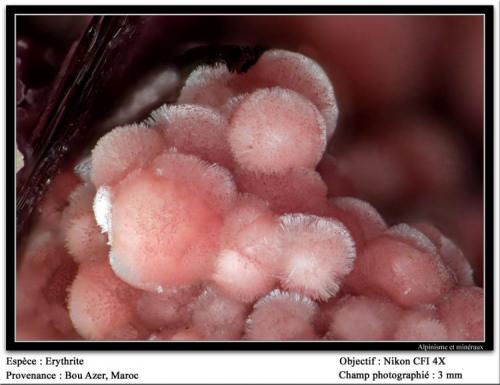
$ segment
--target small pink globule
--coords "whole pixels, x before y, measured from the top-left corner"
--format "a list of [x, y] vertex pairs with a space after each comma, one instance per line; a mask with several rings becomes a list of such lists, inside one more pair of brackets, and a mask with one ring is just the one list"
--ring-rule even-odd
[[174, 147], [182, 153], [195, 155], [206, 161], [220, 164], [230, 166], [232, 162], [231, 153], [227, 139], [227, 135], [228, 123], [225, 118], [216, 111], [208, 107], [190, 104], [181, 104], [179, 105], [165, 105], [153, 112], [150, 119], [150, 123], [153, 127], [161, 129], [169, 146]]
[[235, 159], [242, 168], [261, 173], [283, 172], [293, 167], [314, 168], [320, 160], [326, 144], [325, 124], [323, 118], [314, 105], [300, 95], [290, 90], [278, 88], [256, 90], [241, 102], [234, 112], [230, 121], [228, 138], [232, 153]]
[[265, 341], [270, 340], [311, 340], [318, 339], [313, 326], [314, 320], [318, 313], [317, 305], [312, 301], [295, 293], [289, 293], [278, 290], [274, 290], [255, 304], [252, 312], [247, 318], [244, 339]]
[[458, 341], [465, 340], [475, 340], [480, 341], [484, 339], [484, 294], [482, 289], [478, 287], [458, 287], [449, 293], [441, 302], [438, 306], [438, 313], [440, 318], [447, 328], [449, 339]]
[[191, 320], [191, 326], [207, 340], [236, 340], [240, 339], [243, 332], [245, 320], [248, 312], [248, 306], [226, 295], [216, 288], [209, 286], [204, 291], [191, 306], [192, 315]]
[[425, 341], [444, 341], [448, 340], [448, 336], [446, 328], [442, 322], [437, 317], [418, 311], [412, 310], [414, 311], [408, 311], [404, 314], [402, 316], [395, 330], [393, 338], [396, 340], [411, 341], [416, 341], [420, 342]]
[[102, 137], [97, 143], [92, 152], [92, 159], [91, 180], [96, 187], [103, 185], [111, 185], [123, 179], [128, 173], [134, 169], [145, 165], [164, 149], [164, 141], [160, 134], [155, 130], [136, 125], [129, 125], [115, 128]]
[[367, 285], [373, 290], [387, 296], [401, 306], [409, 307], [421, 304], [435, 303], [453, 287], [454, 283], [453, 277], [437, 255], [425, 252], [403, 241], [394, 239], [385, 235], [367, 243], [359, 256], [354, 271], [363, 282], [362, 285]]
[[224, 292], [240, 301], [249, 303], [254, 301], [272, 289], [277, 281], [267, 270], [251, 259], [242, 255], [235, 251], [226, 249], [219, 252], [215, 261], [214, 274], [212, 278], [215, 284]]
[[326, 335], [327, 339], [344, 340], [364, 340], [368, 341], [381, 340], [389, 340], [401, 314], [401, 310], [397, 305], [386, 299], [378, 297], [356, 296], [347, 295], [338, 301], [333, 308], [331, 318], [332, 320]]
[[106, 259], [109, 253], [109, 249], [106, 236], [102, 234], [96, 222], [93, 214], [85, 214], [72, 220], [66, 231], [65, 244], [68, 251], [75, 260], [76, 262], [80, 263], [86, 261], [95, 261], [101, 259]]
[[224, 104], [228, 99], [235, 94], [230, 84], [235, 75], [230, 72], [225, 64], [217, 64], [213, 66], [207, 66], [205, 65], [199, 66], [192, 71], [187, 78], [178, 98], [178, 103], [187, 104], [196, 104], [218, 108]]
[[[157, 175], [153, 171], [144, 170], [131, 175], [117, 187], [112, 207], [112, 236], [113, 242], [110, 257], [111, 266], [120, 278], [135, 287], [153, 292], [161, 288], [195, 283], [210, 273], [210, 257], [203, 255], [199, 255], [196, 250], [190, 254], [190, 248], [195, 248], [208, 239], [205, 234], [218, 227], [220, 220], [206, 205], [201, 198], [197, 196], [185, 185]], [[210, 244], [206, 253], [210, 254]]]
[[81, 264], [76, 277], [70, 289], [69, 294], [68, 306], [70, 317], [75, 328], [82, 337], [93, 340], [113, 339], [111, 335], [121, 330], [128, 329], [133, 321], [134, 314], [133, 303], [135, 292], [115, 275], [105, 260], [104, 262], [93, 262]]
[[283, 245], [283, 253], [286, 257], [281, 272], [281, 284], [290, 291], [295, 291], [315, 299], [326, 300], [337, 293], [344, 277], [351, 271], [356, 254], [354, 243], [348, 231], [340, 222], [333, 219], [301, 214], [288, 214], [280, 218], [284, 238]]
[[290, 89], [300, 94], [309, 100], [314, 103], [323, 116], [326, 123], [326, 132], [329, 140], [335, 131], [339, 112], [332, 85], [327, 75], [320, 65], [310, 58], [299, 53], [278, 49], [272, 49], [264, 52], [255, 65], [251, 67], [245, 77], [243, 77], [243, 84], [238, 86], [245, 88], [249, 86], [261, 88], [277, 86]]

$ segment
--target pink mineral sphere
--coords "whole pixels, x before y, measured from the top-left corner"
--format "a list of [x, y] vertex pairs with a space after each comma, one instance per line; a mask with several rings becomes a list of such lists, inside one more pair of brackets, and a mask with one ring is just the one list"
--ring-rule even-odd
[[178, 103], [187, 104], [196, 104], [218, 108], [222, 106], [226, 101], [234, 95], [234, 91], [232, 88], [231, 83], [235, 75], [230, 72], [225, 64], [217, 64], [213, 66], [202, 65], [196, 68], [190, 73], [181, 91], [178, 99]]
[[200, 333], [204, 339], [213, 340], [236, 340], [240, 339], [243, 332], [245, 320], [248, 312], [248, 305], [238, 301], [226, 295], [216, 288], [208, 286], [192, 305], [192, 314], [191, 323], [192, 327]]
[[318, 338], [314, 330], [313, 323], [318, 313], [318, 307], [314, 302], [307, 298], [297, 294], [274, 290], [255, 304], [252, 312], [247, 319], [246, 324], [245, 339], [250, 340], [313, 340]]
[[164, 144], [162, 136], [154, 130], [149, 128], [136, 125], [129, 125], [115, 128], [102, 137], [97, 143], [92, 152], [92, 160], [91, 179], [95, 186], [108, 185], [114, 184], [124, 178], [128, 173], [134, 169], [145, 165], [164, 149]]
[[182, 183], [177, 182], [156, 174], [150, 170], [143, 170], [130, 176], [117, 187], [112, 210], [112, 248], [109, 261], [117, 275], [132, 286], [146, 290], [157, 291], [167, 287], [195, 283], [210, 273], [211, 252], [215, 245], [207, 245], [206, 254], [195, 249], [209, 239], [205, 236], [219, 226], [219, 218], [207, 206], [203, 200]]
[[227, 138], [228, 121], [215, 110], [211, 108], [203, 106], [190, 104], [178, 104], [176, 105], [165, 105], [152, 113], [151, 120], [152, 125], [161, 129], [169, 146], [172, 146], [182, 153], [195, 155], [208, 162], [230, 166], [232, 162], [231, 154]]
[[75, 328], [83, 338], [95, 340], [110, 339], [113, 334], [131, 329], [134, 316], [133, 302], [135, 294], [133, 290], [116, 276], [106, 261], [102, 262], [90, 262], [81, 264], [77, 275], [70, 289], [68, 305], [70, 317]]
[[394, 335], [394, 340], [417, 341], [444, 341], [448, 340], [448, 334], [445, 325], [434, 315], [426, 314], [428, 313], [415, 310], [411, 310], [403, 314], [395, 330]]
[[406, 307], [411, 307], [419, 304], [434, 303], [438, 302], [454, 285], [454, 279], [438, 255], [421, 250], [407, 242], [384, 235], [367, 243], [359, 256], [355, 269], [360, 278], [376, 292], [386, 295], [400, 305]]
[[353, 296], [348, 295], [338, 301], [333, 308], [331, 317], [332, 319], [327, 335], [327, 339], [344, 340], [365, 340], [369, 341], [378, 340], [388, 340], [391, 336], [402, 312], [400, 308], [391, 301], [381, 297]]
[[251, 84], [255, 87], [261, 88], [266, 87], [273, 87], [277, 86], [295, 91], [314, 103], [324, 118], [328, 140], [334, 133], [336, 126], [339, 112], [332, 85], [328, 76], [319, 64], [312, 59], [300, 53], [277, 49], [272, 49], [264, 52], [255, 65], [251, 67], [243, 81], [244, 86]]
[[268, 89], [260, 89], [251, 94], [241, 102], [231, 117], [229, 132], [229, 141], [232, 153], [239, 165], [245, 169], [262, 173], [283, 172], [293, 167], [315, 168], [319, 161], [326, 145], [326, 131], [324, 119], [314, 105], [302, 96], [290, 90], [276, 87]]
[[333, 219], [301, 214], [289, 214], [281, 217], [281, 224], [284, 239], [283, 244], [284, 264], [281, 271], [282, 275], [281, 282], [286, 289], [298, 292], [315, 299], [326, 300], [337, 293], [344, 277], [351, 271], [356, 254], [354, 243], [349, 233], [343, 224]]

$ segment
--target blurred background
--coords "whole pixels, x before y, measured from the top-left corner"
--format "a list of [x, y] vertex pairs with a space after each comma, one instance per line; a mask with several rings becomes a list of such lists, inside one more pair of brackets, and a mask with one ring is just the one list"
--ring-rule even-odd
[[[298, 51], [315, 59], [326, 71], [333, 82], [340, 111], [340, 120], [328, 150], [332, 157], [321, 162], [321, 170], [332, 194], [357, 196], [372, 203], [391, 224], [423, 221], [432, 223], [460, 245], [476, 270], [476, 281], [482, 285], [483, 229], [483, 125], [484, 55], [483, 20], [481, 16], [323, 16], [156, 16], [131, 18], [140, 28], [122, 61], [121, 89], [96, 119], [105, 120], [144, 77], [158, 68], [169, 66], [175, 56], [192, 47], [209, 44], [261, 45]], [[35, 147], [32, 142], [38, 122], [62, 67], [92, 20], [91, 16], [18, 16], [16, 58], [17, 142], [27, 161]], [[152, 100], [147, 110], [166, 101]], [[133, 120], [143, 119], [140, 111]]]

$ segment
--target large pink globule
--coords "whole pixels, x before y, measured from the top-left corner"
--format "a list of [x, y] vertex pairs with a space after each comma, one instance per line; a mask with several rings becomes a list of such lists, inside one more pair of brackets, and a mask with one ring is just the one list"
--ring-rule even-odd
[[359, 257], [359, 263], [357, 267], [366, 283], [374, 290], [387, 296], [400, 305], [409, 307], [421, 304], [435, 303], [453, 287], [453, 278], [438, 256], [421, 250], [401, 240], [396, 240], [386, 236], [382, 236], [368, 243]]
[[346, 296], [340, 300], [334, 307], [331, 315], [332, 320], [326, 338], [340, 340], [363, 340], [367, 341], [376, 340], [386, 340], [391, 338], [394, 329], [401, 315], [401, 309], [395, 304], [383, 298], [359, 296]]
[[134, 291], [115, 275], [106, 262], [86, 263], [80, 265], [78, 273], [70, 289], [68, 305], [70, 317], [76, 329], [85, 339], [109, 339], [113, 333], [126, 330], [133, 329], [134, 312], [133, 307]]
[[164, 287], [193, 283], [205, 277], [207, 273], [209, 261], [194, 253], [189, 253], [191, 247], [209, 227], [218, 223], [218, 219], [199, 197], [195, 195], [184, 185], [157, 175], [153, 171], [145, 170], [132, 175], [118, 186], [113, 203], [112, 218], [112, 235], [113, 243], [110, 259], [111, 265], [118, 276], [133, 286], [147, 290], [160, 290]]
[[285, 257], [281, 281], [283, 286], [292, 291], [296, 291], [316, 299], [326, 300], [338, 292], [343, 278], [351, 271], [356, 253], [353, 241], [348, 231], [341, 223], [335, 220], [308, 215], [295, 214], [281, 216], [281, 224], [284, 235], [283, 250]]
[[252, 312], [249, 316], [246, 322], [246, 326], [245, 339], [266, 341], [267, 340], [307, 340], [318, 339], [313, 327], [314, 321], [318, 311], [317, 305], [309, 299], [296, 294], [274, 290], [255, 304]]

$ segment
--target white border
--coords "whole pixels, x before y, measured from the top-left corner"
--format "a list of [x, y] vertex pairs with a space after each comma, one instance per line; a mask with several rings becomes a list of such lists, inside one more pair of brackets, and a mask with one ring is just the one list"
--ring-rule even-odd
[[[205, 353], [161, 352], [100, 353], [85, 352], [77, 355], [85, 358], [88, 366], [94, 370], [122, 369], [126, 371], [132, 368], [140, 369], [142, 374], [140, 382], [157, 382], [161, 379], [171, 382], [201, 382], [222, 383], [242, 381], [249, 382], [306, 382], [331, 383], [338, 380], [332, 371], [340, 370], [337, 358], [340, 354], [356, 357], [365, 357], [365, 353], [320, 352], [270, 353], [265, 352], [259, 353], [209, 352]], [[463, 379], [470, 383], [498, 383], [500, 379], [498, 371], [499, 363], [499, 335], [498, 324], [499, 316], [498, 301], [499, 255], [498, 234], [494, 233], [495, 273], [494, 288], [496, 308], [495, 312], [494, 336], [495, 352], [470, 354], [462, 352], [457, 355], [439, 352], [435, 354], [444, 355], [454, 362], [446, 370], [456, 369], [470, 375]], [[498, 78], [498, 48], [494, 52], [495, 64], [494, 69], [494, 105], [496, 109], [494, 125], [495, 133], [494, 143], [495, 175], [494, 183], [495, 191], [499, 191], [498, 171], [499, 167], [499, 127], [498, 104], [499, 99]], [[5, 356], [23, 356], [44, 357], [47, 353], [5, 354], [5, 334], [2, 332], [0, 360], [0, 382], [4, 382]], [[497, 2], [487, 1], [480, 5], [494, 5], [495, 39], [495, 48], [498, 47], [498, 31], [499, 11]], [[0, 141], [2, 154], [0, 162], [0, 179], [5, 180], [5, 138], [2, 134]], [[426, 1], [414, 5], [478, 5], [469, 1], [443, 2], [438, 3]], [[494, 193], [495, 210], [494, 215], [495, 229], [498, 229], [499, 218], [498, 211], [500, 197]], [[422, 352], [402, 353], [394, 352], [387, 355], [403, 357], [407, 356], [411, 357]], [[5, 309], [5, 287], [1, 284], [0, 307]], [[5, 123], [5, 93], [2, 91], [1, 110]], [[371, 5], [371, 3], [354, 1], [348, 4], [344, 2], [337, 5]], [[5, 53], [5, 29], [2, 29], [1, 44]], [[0, 263], [0, 276], [5, 277], [5, 265]], [[164, 1], [149, 1], [151, 5], [166, 5]], [[1, 183], [1, 196], [5, 203], [5, 186]], [[168, 2], [168, 5], [190, 5], [185, 2]], [[65, 353], [49, 354], [55, 357], [72, 356]], [[236, 5], [226, 1], [219, 1], [216, 5]], [[288, 1], [286, 5], [302, 5], [299, 1]], [[306, 5], [328, 5], [324, 2], [314, 2]], [[2, 228], [2, 240], [5, 244], [6, 230]], [[96, 1], [90, 1], [87, 5], [103, 5]], [[16, 1], [8, 4], [27, 4], [26, 2]], [[122, 1], [119, 3], [131, 5], [131, 1]], [[383, 5], [399, 5], [387, 1]], [[3, 315], [3, 325], [5, 330], [5, 314]], [[64, 5], [59, 0], [54, 5]], [[256, 5], [247, 2], [240, 5]], [[196, 2], [200, 5], [209, 5], [202, 2]], [[271, 5], [268, 1], [260, 5]], [[5, 60], [1, 63], [5, 71]], [[273, 5], [283, 5], [274, 1]], [[382, 353], [369, 353], [378, 356]]]

